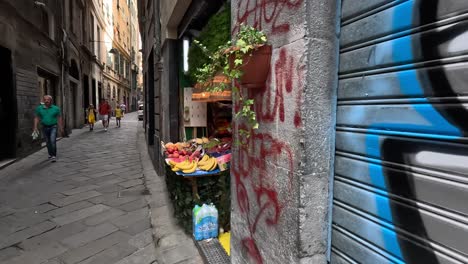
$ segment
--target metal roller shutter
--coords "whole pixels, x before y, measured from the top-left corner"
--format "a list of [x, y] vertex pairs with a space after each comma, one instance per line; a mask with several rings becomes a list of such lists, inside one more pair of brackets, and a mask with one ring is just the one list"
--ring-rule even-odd
[[331, 263], [468, 263], [468, 33], [468, 0], [395, 0], [342, 0], [342, 14], [336, 140], [336, 150], [332, 230]]

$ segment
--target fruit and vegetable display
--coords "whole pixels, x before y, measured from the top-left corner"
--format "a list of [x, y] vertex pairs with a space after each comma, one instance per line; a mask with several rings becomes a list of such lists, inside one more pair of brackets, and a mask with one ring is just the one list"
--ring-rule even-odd
[[170, 142], [165, 144], [162, 141], [162, 147], [166, 157], [166, 163], [172, 168], [170, 169], [178, 174], [196, 174], [203, 175], [215, 173], [226, 170], [229, 167], [231, 146], [232, 142], [230, 138], [219, 139], [215, 138], [209, 139], [204, 137], [202, 138], [197, 138], [184, 142], [180, 142], [174, 143]]
[[192, 160], [191, 162], [187, 159], [181, 162], [177, 162], [173, 160], [168, 161], [171, 168], [173, 172], [181, 171], [187, 174], [194, 173], [197, 169], [205, 171], [212, 171], [216, 169], [218, 165], [217, 160], [217, 159], [213, 157], [209, 157], [208, 154], [205, 154], [202, 159], [198, 161], [196, 160]]

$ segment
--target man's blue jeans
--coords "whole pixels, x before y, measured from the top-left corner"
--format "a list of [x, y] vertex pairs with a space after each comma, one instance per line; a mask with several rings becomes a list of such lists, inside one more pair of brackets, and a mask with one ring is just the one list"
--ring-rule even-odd
[[43, 126], [43, 133], [46, 139], [47, 147], [49, 156], [56, 156], [56, 145], [57, 129], [57, 125], [52, 125], [54, 126]]

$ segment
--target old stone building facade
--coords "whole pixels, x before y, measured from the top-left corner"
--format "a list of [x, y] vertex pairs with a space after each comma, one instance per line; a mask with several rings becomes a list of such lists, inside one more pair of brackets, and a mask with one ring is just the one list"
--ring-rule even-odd
[[33, 142], [31, 138], [33, 123], [33, 109], [40, 103], [42, 95], [51, 94], [56, 104], [63, 107], [67, 99], [64, 84], [67, 74], [64, 68], [69, 68], [69, 63], [66, 59], [63, 44], [64, 33], [63, 28], [62, 11], [64, 7], [62, 1], [46, 1], [41, 3], [25, 0], [6, 0], [0, 2], [0, 55], [1, 73], [3, 85], [0, 91], [0, 121], [1, 125], [0, 146], [0, 160], [22, 156], [40, 147], [40, 142]]
[[0, 160], [12, 159], [24, 156], [41, 147], [41, 141], [32, 141], [31, 135], [35, 108], [40, 102], [44, 94], [50, 94], [56, 103], [62, 110], [66, 134], [71, 133], [72, 128], [79, 128], [86, 124], [85, 110], [90, 103], [97, 105], [101, 97], [111, 100], [114, 96], [117, 101], [134, 109], [137, 99], [136, 85], [131, 85], [131, 72], [135, 72], [133, 80], [137, 79], [138, 65], [136, 53], [139, 49], [139, 32], [137, 27], [129, 28], [137, 23], [137, 9], [133, 1], [101, 0], [43, 0], [39, 1], [19, 0], [0, 1], [0, 64], [2, 79], [6, 84], [0, 91], [0, 121], [2, 125], [0, 140]]
[[135, 26], [138, 20], [137, 11], [137, 7], [133, 0], [104, 0], [104, 13], [106, 46], [110, 52], [107, 55], [106, 65], [104, 68], [104, 91], [103, 98], [107, 98], [111, 101], [113, 100], [117, 103], [126, 103], [128, 110], [135, 110], [137, 102], [137, 85], [136, 83], [138, 71], [137, 55], [139, 48], [139, 30]]

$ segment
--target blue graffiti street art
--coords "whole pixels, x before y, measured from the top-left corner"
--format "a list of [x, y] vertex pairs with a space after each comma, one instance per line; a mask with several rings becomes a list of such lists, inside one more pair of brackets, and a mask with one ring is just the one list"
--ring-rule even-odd
[[336, 150], [332, 242], [332, 262], [387, 263], [468, 263], [468, 148], [467, 144], [468, 117], [468, 1], [451, 0], [363, 1], [360, 11], [348, 1], [343, 0], [343, 17], [340, 62], [340, 83], [338, 93]]

